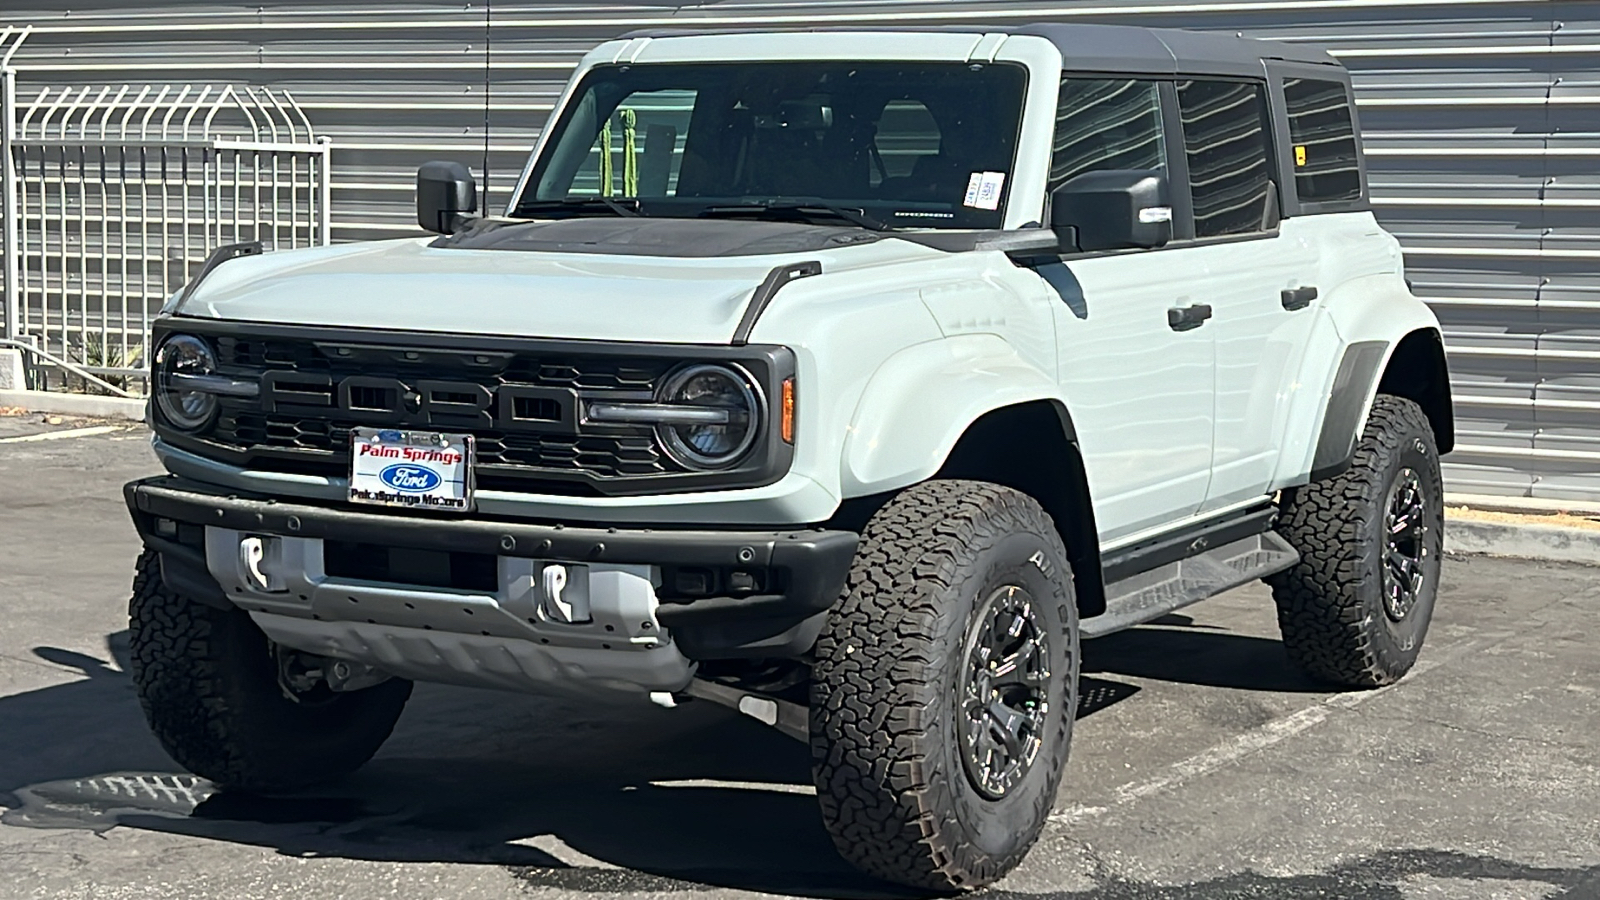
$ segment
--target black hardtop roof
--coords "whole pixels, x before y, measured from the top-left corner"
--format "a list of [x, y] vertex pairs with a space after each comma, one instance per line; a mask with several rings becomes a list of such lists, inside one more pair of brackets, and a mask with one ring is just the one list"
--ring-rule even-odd
[[673, 37], [738, 33], [819, 32], [951, 32], [976, 35], [991, 33], [1040, 36], [1057, 45], [1069, 70], [1158, 74], [1261, 75], [1263, 60], [1277, 60], [1339, 67], [1338, 61], [1319, 47], [1243, 37], [1238, 34], [1081, 23], [1040, 23], [1008, 26], [967, 25], [959, 26], [928, 26], [773, 28], [744, 27], [735, 29], [660, 29], [635, 31], [622, 37]]

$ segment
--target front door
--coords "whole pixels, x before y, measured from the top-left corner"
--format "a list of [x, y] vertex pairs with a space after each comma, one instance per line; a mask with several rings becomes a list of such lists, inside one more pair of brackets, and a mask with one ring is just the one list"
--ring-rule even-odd
[[[1055, 300], [1060, 383], [1077, 430], [1102, 542], [1109, 542], [1194, 515], [1206, 497], [1212, 455], [1215, 357], [1211, 331], [1194, 323], [1170, 324], [1171, 311], [1206, 305], [1203, 248], [1174, 248], [1151, 251], [1131, 251], [1063, 260], [1036, 267]], [[1112, 169], [1168, 170], [1168, 131], [1159, 82], [1150, 79], [1067, 76], [1061, 86], [1049, 188], [1055, 188], [1083, 172]]]
[[1199, 291], [1205, 273], [1199, 247], [1107, 256], [1045, 265], [1037, 269], [1060, 298], [1056, 314], [1061, 386], [1077, 431], [1102, 544], [1192, 516], [1199, 510], [1208, 490], [1212, 457], [1215, 353], [1212, 338], [1205, 327], [1171, 328], [1168, 311], [1204, 303]]

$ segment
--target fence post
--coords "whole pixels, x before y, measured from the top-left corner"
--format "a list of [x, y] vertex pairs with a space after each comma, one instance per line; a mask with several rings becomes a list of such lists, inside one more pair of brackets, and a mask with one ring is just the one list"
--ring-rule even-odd
[[[0, 335], [9, 340], [16, 340], [20, 333], [21, 299], [20, 270], [20, 246], [21, 212], [18, 208], [18, 193], [14, 159], [14, 145], [16, 138], [15, 70], [9, 66], [11, 54], [27, 36], [26, 29], [0, 60], [0, 201], [3, 205], [3, 235], [0, 240], [3, 251], [4, 329]], [[0, 41], [0, 50], [4, 50], [3, 41]], [[9, 28], [4, 37], [10, 37]]]
[[318, 218], [319, 242], [321, 246], [331, 244], [331, 164], [332, 138], [325, 136], [317, 137], [317, 143], [320, 148], [319, 178], [317, 187], [319, 212]]

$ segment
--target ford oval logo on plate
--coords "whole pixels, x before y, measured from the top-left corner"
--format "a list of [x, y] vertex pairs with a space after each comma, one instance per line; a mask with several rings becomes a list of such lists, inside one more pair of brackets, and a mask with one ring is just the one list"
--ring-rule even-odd
[[441, 483], [441, 478], [437, 473], [427, 468], [408, 464], [397, 464], [383, 468], [379, 473], [379, 478], [383, 483], [397, 492], [408, 493], [423, 493], [437, 488]]

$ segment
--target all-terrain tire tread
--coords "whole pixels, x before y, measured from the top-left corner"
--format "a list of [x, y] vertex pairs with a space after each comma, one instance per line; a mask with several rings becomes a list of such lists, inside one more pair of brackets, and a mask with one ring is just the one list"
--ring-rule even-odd
[[[941, 892], [988, 884], [1014, 867], [1037, 837], [1037, 831], [1013, 853], [997, 859], [970, 845], [951, 839], [960, 829], [940, 826], [940, 818], [951, 815], [950, 777], [965, 778], [964, 772], [929, 772], [922, 763], [932, 753], [929, 724], [942, 700], [934, 651], [944, 629], [966, 627], [942, 611], [942, 596], [949, 593], [965, 553], [975, 543], [1023, 528], [1048, 537], [1061, 560], [1067, 558], [1052, 521], [1035, 500], [1019, 492], [983, 481], [931, 481], [906, 489], [876, 514], [866, 528], [844, 594], [817, 645], [812, 702], [813, 763], [822, 815], [841, 855], [868, 874]], [[1049, 813], [1065, 754], [1050, 760], [1049, 786], [1032, 818], [1041, 825]], [[1069, 712], [1055, 741], [1069, 740], [1071, 717]]]
[[155, 736], [175, 761], [189, 770], [222, 784], [247, 781], [246, 763], [229, 740], [230, 723], [217, 661], [211, 651], [211, 638], [218, 618], [229, 613], [173, 595], [164, 585], [159, 554], [145, 550], [138, 559], [129, 607], [131, 674], [143, 710]]
[[1335, 476], [1287, 492], [1276, 528], [1302, 555], [1298, 564], [1267, 579], [1273, 593], [1285, 648], [1292, 661], [1313, 677], [1336, 684], [1354, 687], [1377, 687], [1395, 682], [1410, 667], [1382, 653], [1373, 640], [1372, 613], [1361, 591], [1365, 579], [1372, 577], [1368, 562], [1373, 552], [1374, 518], [1383, 516], [1391, 460], [1411, 440], [1422, 438], [1432, 459], [1437, 458], [1431, 426], [1422, 409], [1413, 401], [1381, 393], [1376, 399], [1349, 468]]
[[138, 559], [129, 606], [131, 671], [133, 683], [150, 728], [168, 754], [185, 768], [221, 786], [268, 792], [292, 790], [340, 778], [364, 764], [388, 737], [411, 690], [411, 683], [395, 679], [337, 700], [354, 714], [339, 717], [345, 728], [317, 728], [312, 734], [296, 734], [292, 728], [272, 734], [267, 722], [249, 720], [262, 711], [262, 701], [278, 702], [276, 687], [244, 682], [241, 668], [249, 663], [236, 657], [242, 650], [267, 654], [266, 643], [244, 611], [198, 603], [168, 590], [162, 578], [160, 555], [146, 549]]

